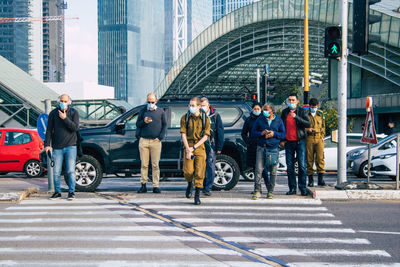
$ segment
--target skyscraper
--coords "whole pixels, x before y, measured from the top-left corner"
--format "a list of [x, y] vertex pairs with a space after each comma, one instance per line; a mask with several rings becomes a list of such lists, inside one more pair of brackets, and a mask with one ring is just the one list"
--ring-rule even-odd
[[255, 2], [260, 1], [258, 0], [213, 0], [213, 23], [220, 19], [222, 17], [228, 14], [237, 9]]
[[[65, 43], [64, 20], [60, 20], [58, 21], [44, 22], [43, 25], [43, 82], [65, 82]], [[67, 4], [62, 0], [43, 0], [43, 16], [64, 16], [64, 11], [67, 7]]]
[[152, 92], [164, 76], [164, 45], [165, 41], [164, 26], [164, 0], [158, 0], [146, 1], [144, 0], [98, 0], [98, 80], [99, 84], [111, 86], [115, 87], [115, 94], [116, 98], [125, 100], [134, 105], [140, 104], [144, 103], [147, 93]]

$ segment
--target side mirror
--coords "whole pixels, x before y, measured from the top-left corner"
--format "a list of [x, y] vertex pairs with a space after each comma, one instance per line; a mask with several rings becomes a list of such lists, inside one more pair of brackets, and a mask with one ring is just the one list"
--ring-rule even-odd
[[116, 124], [115, 129], [117, 133], [123, 134], [125, 129], [125, 124], [127, 123], [123, 122], [119, 122], [117, 123]]

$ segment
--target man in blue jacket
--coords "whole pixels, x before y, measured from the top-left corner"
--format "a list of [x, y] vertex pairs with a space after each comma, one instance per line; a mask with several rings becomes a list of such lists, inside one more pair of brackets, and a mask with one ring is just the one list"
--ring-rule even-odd
[[209, 101], [206, 97], [202, 97], [201, 102], [202, 110], [206, 113], [210, 120], [211, 126], [211, 134], [208, 141], [205, 142], [207, 156], [206, 167], [206, 172], [204, 181], [203, 192], [206, 196], [211, 196], [211, 191], [214, 180], [215, 175], [216, 155], [221, 154], [223, 146], [224, 140], [224, 129], [221, 117], [212, 107], [209, 103]]
[[263, 107], [262, 115], [256, 120], [252, 130], [252, 135], [258, 138], [257, 144], [256, 163], [256, 170], [253, 199], [257, 199], [261, 197], [261, 178], [264, 170], [265, 175], [264, 180], [268, 191], [267, 198], [272, 199], [276, 178], [279, 153], [279, 145], [286, 135], [285, 128], [282, 119], [274, 114], [275, 109], [273, 105], [267, 102]]

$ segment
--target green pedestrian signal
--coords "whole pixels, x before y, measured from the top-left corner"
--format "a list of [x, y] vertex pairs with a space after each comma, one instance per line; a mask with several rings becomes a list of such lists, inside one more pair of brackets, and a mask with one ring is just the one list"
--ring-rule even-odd
[[325, 30], [325, 46], [324, 55], [325, 57], [337, 59], [341, 56], [341, 42], [342, 44], [341, 37], [341, 27], [335, 26], [331, 26], [333, 27], [327, 27]]

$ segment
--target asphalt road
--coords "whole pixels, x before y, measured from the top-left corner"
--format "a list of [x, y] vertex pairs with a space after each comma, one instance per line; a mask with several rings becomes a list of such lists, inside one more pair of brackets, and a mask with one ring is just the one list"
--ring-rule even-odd
[[[151, 193], [138, 195], [139, 177], [104, 179], [97, 193], [78, 193], [75, 201], [69, 202], [64, 199], [53, 201], [47, 200], [48, 194], [38, 194], [18, 204], [10, 203], [0, 203], [0, 266], [133, 266], [267, 266], [269, 260], [292, 266], [359, 266], [372, 265], [393, 266], [400, 261], [400, 226], [399, 222], [400, 202], [376, 201], [323, 202], [300, 196], [285, 196], [287, 179], [285, 175], [280, 175], [277, 182], [275, 200], [262, 199], [255, 201], [250, 199], [251, 182], [242, 181], [231, 191], [214, 192], [212, 197], [202, 197], [202, 206], [193, 206], [193, 199], [184, 199], [185, 182], [180, 178], [171, 178], [160, 185], [163, 191], [160, 195]], [[43, 185], [45, 179], [28, 179], [32, 184]], [[335, 174], [327, 174], [327, 183], [335, 183]]]

